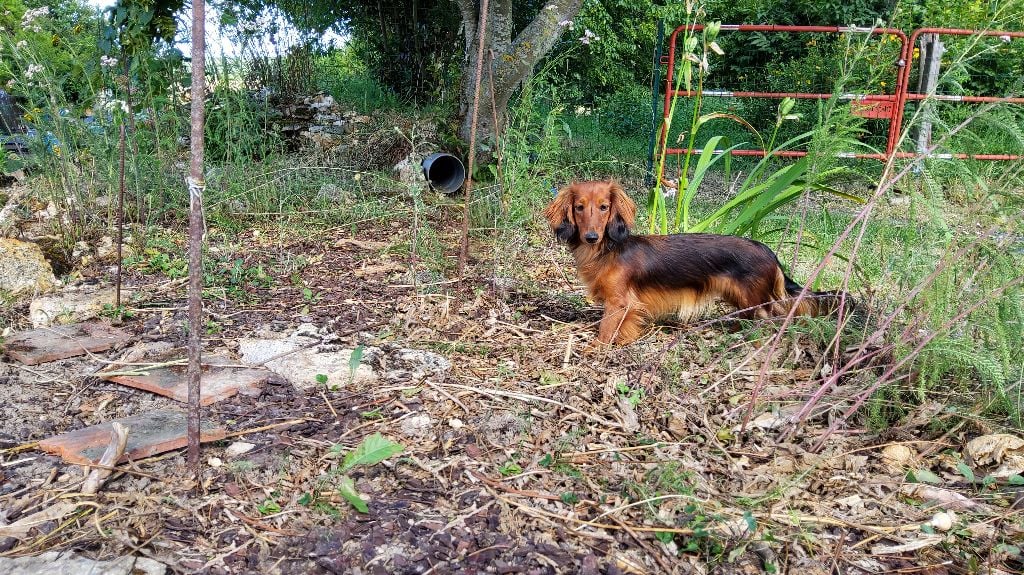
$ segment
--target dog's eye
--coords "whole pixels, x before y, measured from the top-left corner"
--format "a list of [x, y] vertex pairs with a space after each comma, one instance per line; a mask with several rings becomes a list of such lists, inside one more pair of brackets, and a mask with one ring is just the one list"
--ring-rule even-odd
[[578, 205], [574, 207], [577, 212], [582, 212], [584, 208], [585, 207], [581, 205]]
[[609, 208], [610, 207], [606, 205], [602, 205], [601, 207], [600, 205], [600, 210], [603, 212], [608, 210]]

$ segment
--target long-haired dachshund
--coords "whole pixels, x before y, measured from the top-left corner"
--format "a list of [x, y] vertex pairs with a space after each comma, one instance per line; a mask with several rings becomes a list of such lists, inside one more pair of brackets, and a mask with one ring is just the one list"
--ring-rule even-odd
[[[785, 274], [774, 252], [762, 243], [742, 237], [692, 233], [671, 235], [634, 236], [629, 233], [636, 216], [636, 205], [616, 182], [592, 181], [574, 183], [560, 190], [544, 213], [557, 239], [567, 243], [575, 258], [579, 274], [594, 301], [605, 304], [597, 341], [606, 344], [626, 344], [641, 336], [643, 322], [674, 314], [684, 320], [691, 318], [718, 298], [738, 308], [740, 318], [764, 318], [789, 312], [802, 288]], [[797, 315], [817, 315], [837, 308], [837, 292], [811, 292], [795, 303]]]

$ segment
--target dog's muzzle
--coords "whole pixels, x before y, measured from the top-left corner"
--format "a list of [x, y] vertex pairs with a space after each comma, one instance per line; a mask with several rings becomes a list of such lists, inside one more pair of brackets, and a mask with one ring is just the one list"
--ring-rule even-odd
[[592, 231], [588, 232], [584, 235], [584, 238], [587, 242], [592, 244], [597, 242], [599, 238], [598, 234]]

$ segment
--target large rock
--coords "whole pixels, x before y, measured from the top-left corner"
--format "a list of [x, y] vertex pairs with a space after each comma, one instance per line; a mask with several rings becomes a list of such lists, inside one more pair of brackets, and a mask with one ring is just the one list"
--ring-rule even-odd
[[240, 338], [238, 351], [242, 362], [251, 365], [264, 365], [289, 381], [299, 389], [317, 386], [317, 375], [327, 376], [326, 385], [330, 388], [372, 384], [381, 381], [397, 385], [416, 385], [425, 380], [441, 380], [452, 367], [449, 360], [433, 352], [399, 347], [391, 344], [380, 347], [361, 347], [358, 364], [353, 371], [355, 350], [333, 342], [336, 338], [326, 329], [319, 329], [311, 324], [303, 324], [289, 335], [263, 331], [260, 338]]
[[[58, 293], [35, 298], [30, 305], [30, 319], [34, 327], [42, 327], [54, 324], [68, 324], [83, 321], [98, 316], [103, 310], [105, 305], [113, 305], [115, 301], [115, 288], [96, 285], [85, 285], [66, 288]], [[127, 294], [122, 291], [122, 300], [127, 299]]]
[[364, 348], [357, 367], [352, 371], [354, 350], [327, 343], [322, 343], [313, 326], [301, 326], [296, 332], [285, 337], [253, 338], [243, 338], [239, 340], [239, 353], [242, 362], [251, 365], [263, 365], [286, 379], [300, 390], [318, 385], [317, 375], [327, 376], [326, 385], [330, 388], [347, 386], [351, 384], [372, 384], [378, 380], [378, 375], [370, 366], [370, 361], [377, 350], [373, 348]]
[[57, 284], [52, 268], [46, 260], [40, 247], [33, 243], [7, 238], [2, 238], [0, 242], [0, 291], [5, 291], [15, 295], [44, 292], [50, 289]]

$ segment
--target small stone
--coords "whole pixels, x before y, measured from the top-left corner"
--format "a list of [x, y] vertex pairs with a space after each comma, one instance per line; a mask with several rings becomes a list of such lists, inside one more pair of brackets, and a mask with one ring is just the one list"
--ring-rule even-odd
[[217, 457], [211, 457], [206, 461], [210, 467], [217, 468], [221, 467], [223, 465], [223, 461]]
[[403, 434], [410, 437], [424, 437], [431, 435], [433, 424], [432, 418], [426, 414], [417, 414], [405, 418], [401, 422], [400, 428]]
[[951, 511], [944, 512], [937, 512], [928, 523], [938, 531], [943, 532], [948, 531], [952, 528], [956, 521], [956, 515]]
[[892, 470], [898, 472], [903, 470], [909, 466], [913, 461], [916, 455], [913, 449], [903, 444], [891, 444], [882, 449], [881, 455], [882, 461], [886, 465]]
[[453, 418], [449, 420], [448, 424], [451, 428], [456, 429], [460, 429], [465, 426], [464, 422], [457, 418]]
[[225, 449], [225, 457], [230, 458], [234, 458], [246, 453], [255, 448], [255, 444], [244, 442], [234, 442]]

